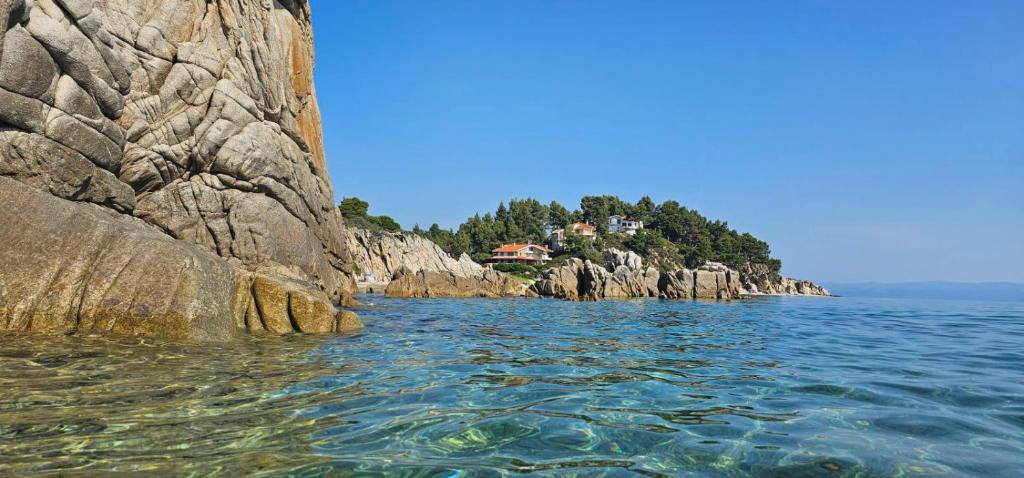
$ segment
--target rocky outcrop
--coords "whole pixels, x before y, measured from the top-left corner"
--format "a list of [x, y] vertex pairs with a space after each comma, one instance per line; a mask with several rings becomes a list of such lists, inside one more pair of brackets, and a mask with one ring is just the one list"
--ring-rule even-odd
[[456, 260], [430, 240], [415, 234], [372, 231], [348, 227], [345, 232], [347, 244], [355, 265], [360, 271], [372, 273], [376, 282], [359, 285], [366, 291], [375, 292], [382, 289], [386, 296], [411, 298], [424, 297], [514, 297], [529, 295], [528, 286], [507, 275], [476, 263], [466, 253]]
[[461, 277], [475, 277], [484, 273], [485, 267], [478, 264], [465, 254], [456, 260], [433, 242], [421, 236], [410, 233], [396, 233], [373, 231], [349, 227], [345, 231], [346, 244], [354, 264], [360, 271], [372, 273], [379, 281], [387, 282], [400, 268], [405, 267], [414, 272], [424, 271], [431, 272], [448, 272]]
[[68, 208], [68, 202], [7, 178], [0, 177], [0, 204], [18, 204], [20, 208], [0, 207], [0, 263], [0, 329], [46, 333], [100, 333], [137, 334], [186, 339], [227, 339], [239, 331], [263, 331], [275, 334], [339, 332], [358, 328], [358, 320], [337, 311], [327, 295], [297, 271], [268, 264], [255, 268], [242, 267], [236, 259], [227, 260], [187, 242], [176, 240], [154, 226], [95, 205], [83, 204]]
[[516, 281], [512, 277], [485, 267], [481, 274], [473, 276], [461, 276], [451, 272], [439, 272], [422, 270], [415, 272], [403, 266], [394, 275], [385, 292], [387, 297], [420, 298], [443, 297], [465, 298], [472, 297], [494, 298], [509, 297], [518, 297], [530, 295], [526, 284]]
[[766, 265], [750, 263], [742, 270], [740, 277], [743, 287], [748, 294], [759, 295], [799, 295], [828, 296], [832, 295], [826, 288], [809, 281], [774, 276]]
[[642, 257], [634, 253], [610, 249], [605, 254], [605, 265], [600, 265], [578, 259], [571, 259], [560, 266], [550, 270], [532, 286], [532, 290], [542, 296], [585, 301], [613, 298], [627, 298], [658, 297], [670, 299], [737, 299], [742, 293], [737, 272], [716, 263], [709, 263], [693, 271], [686, 269], [668, 272], [660, 272], [656, 269], [643, 267]]
[[832, 296], [831, 292], [821, 286], [810, 281], [782, 277], [778, 286], [779, 294], [786, 295], [799, 295], [822, 296]]
[[355, 288], [339, 215], [328, 179], [312, 75], [312, 33], [306, 0], [226, 0], [211, 2], [184, 0], [0, 0], [0, 55], [0, 205], [4, 226], [0, 236], [0, 329], [58, 332], [87, 331], [222, 339], [237, 330], [266, 330], [275, 333], [337, 330], [339, 316], [335, 304], [348, 302]]

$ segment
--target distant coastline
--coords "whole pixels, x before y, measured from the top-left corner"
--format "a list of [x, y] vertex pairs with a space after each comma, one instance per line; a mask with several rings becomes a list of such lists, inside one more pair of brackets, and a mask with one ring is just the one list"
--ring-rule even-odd
[[930, 299], [1015, 301], [1024, 302], [1024, 283], [1004, 282], [958, 282], [922, 281], [918, 282], [886, 283], [882, 282], [861, 282], [857, 283], [823, 282], [824, 286], [838, 296], [873, 298]]

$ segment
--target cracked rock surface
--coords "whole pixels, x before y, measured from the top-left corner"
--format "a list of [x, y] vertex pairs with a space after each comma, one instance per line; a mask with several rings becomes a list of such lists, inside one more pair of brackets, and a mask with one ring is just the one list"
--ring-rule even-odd
[[466, 254], [462, 254], [460, 258], [455, 259], [430, 240], [412, 233], [399, 232], [395, 233], [347, 227], [345, 233], [347, 248], [355, 265], [365, 273], [370, 273], [380, 281], [389, 281], [403, 266], [415, 273], [421, 271], [450, 273], [462, 277], [475, 277], [484, 274], [485, 267], [476, 263]]
[[322, 135], [312, 76], [313, 54], [309, 6], [305, 0], [0, 0], [0, 207], [3, 226], [0, 237], [0, 330], [65, 333], [83, 331], [223, 339], [239, 331], [331, 332], [356, 323], [349, 314], [338, 313], [335, 305], [348, 303], [355, 288], [340, 215], [334, 205], [322, 145]]
[[475, 263], [466, 253], [455, 259], [430, 240], [412, 233], [373, 231], [349, 227], [345, 232], [347, 247], [354, 263], [364, 274], [369, 273], [377, 282], [386, 283], [385, 295], [389, 297], [419, 298], [438, 297], [472, 297], [491, 298], [533, 296], [527, 285], [514, 279], [509, 275]]
[[480, 274], [472, 276], [464, 276], [451, 272], [420, 270], [415, 272], [404, 266], [396, 271], [385, 291], [386, 297], [419, 298], [450, 297], [455, 298], [499, 298], [533, 296], [525, 283], [518, 282], [508, 275], [485, 267]]
[[829, 291], [811, 282], [787, 278], [774, 279], [767, 266], [754, 264], [746, 267], [742, 272], [731, 269], [720, 263], [708, 262], [693, 270], [684, 268], [675, 270], [660, 271], [651, 267], [644, 267], [642, 258], [634, 252], [612, 249], [605, 250], [605, 261], [604, 265], [578, 259], [568, 260], [561, 265], [548, 270], [531, 288], [533, 292], [541, 296], [576, 301], [591, 301], [610, 298], [632, 298], [655, 297], [678, 300], [695, 299], [733, 300], [748, 295], [809, 295], [830, 296]]
[[532, 289], [537, 295], [576, 301], [654, 297], [669, 299], [721, 299], [728, 300], [738, 298], [743, 293], [739, 279], [739, 273], [720, 264], [710, 262], [694, 270], [684, 269], [672, 271], [660, 271], [651, 267], [644, 268], [642, 258], [634, 252], [614, 249], [605, 250], [605, 261], [603, 265], [577, 259], [568, 260], [563, 265], [548, 270], [543, 277], [532, 285]]

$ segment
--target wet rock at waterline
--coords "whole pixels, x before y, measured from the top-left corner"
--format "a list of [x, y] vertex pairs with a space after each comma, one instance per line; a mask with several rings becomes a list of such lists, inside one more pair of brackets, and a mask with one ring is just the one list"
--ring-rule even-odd
[[385, 295], [389, 297], [423, 298], [432, 297], [478, 297], [489, 298], [534, 296], [526, 284], [518, 281], [508, 275], [486, 267], [478, 276], [463, 276], [450, 272], [438, 272], [422, 270], [415, 272], [408, 268], [404, 267], [396, 271], [385, 291]]

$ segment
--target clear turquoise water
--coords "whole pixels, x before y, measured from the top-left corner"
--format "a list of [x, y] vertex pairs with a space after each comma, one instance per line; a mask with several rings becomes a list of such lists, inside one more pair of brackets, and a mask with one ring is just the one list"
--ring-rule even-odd
[[545, 300], [401, 300], [367, 296], [366, 329], [358, 336], [249, 339], [225, 345], [151, 343], [134, 339], [3, 337], [0, 341], [0, 476], [40, 473], [102, 476], [112, 472], [206, 476], [715, 476], [1024, 476], [1024, 303], [795, 298], [770, 298], [724, 303], [637, 300], [579, 304]]

